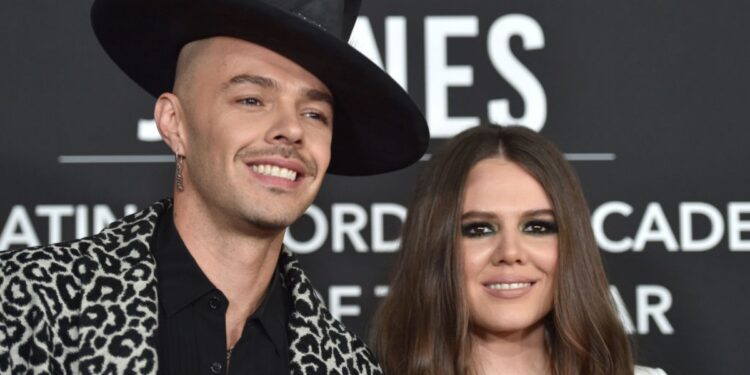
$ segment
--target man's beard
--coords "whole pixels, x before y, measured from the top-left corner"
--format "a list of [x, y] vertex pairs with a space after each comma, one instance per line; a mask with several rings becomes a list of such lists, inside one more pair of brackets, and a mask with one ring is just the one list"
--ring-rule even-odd
[[[252, 212], [246, 212], [244, 215], [247, 222], [259, 230], [272, 232], [275, 231], [284, 230], [298, 220], [304, 213], [307, 208], [312, 204], [312, 199], [311, 201], [303, 205], [304, 209], [300, 209], [299, 212], [292, 212], [291, 208], [285, 207], [288, 211], [284, 212], [286, 210], [273, 210], [269, 212], [260, 212], [256, 211]], [[284, 193], [283, 191], [275, 192], [276, 193]]]

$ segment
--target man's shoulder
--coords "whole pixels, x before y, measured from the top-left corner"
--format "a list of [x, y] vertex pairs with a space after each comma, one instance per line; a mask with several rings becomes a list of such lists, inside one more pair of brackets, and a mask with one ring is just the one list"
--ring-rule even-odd
[[66, 310], [77, 310], [80, 305], [80, 277], [84, 274], [76, 274], [75, 269], [83, 270], [92, 268], [87, 266], [86, 256], [76, 244], [83, 240], [78, 240], [50, 245], [9, 250], [0, 253], [0, 320], [0, 325], [13, 325], [16, 338], [10, 336], [11, 342], [19, 342], [32, 328], [46, 317], [59, 316]]
[[25, 275], [26, 277], [35, 275], [37, 269], [43, 272], [42, 269], [52, 271], [60, 267], [68, 267], [63, 265], [72, 263], [82, 256], [81, 247], [78, 243], [86, 243], [88, 238], [77, 240], [43, 246], [39, 246], [7, 250], [0, 252], [0, 278]]
[[54, 244], [0, 251], [0, 280], [16, 277], [44, 282], [54, 282], [49, 275], [86, 269], [91, 263], [102, 263], [106, 266], [111, 266], [115, 263], [136, 261], [143, 258], [143, 254], [135, 254], [140, 250], [146, 249], [144, 241], [148, 239], [152, 233], [157, 219], [165, 204], [169, 204], [169, 201], [161, 201], [145, 209], [119, 219], [110, 224], [97, 234], [88, 237]]
[[289, 320], [290, 345], [293, 354], [292, 365], [299, 366], [300, 373], [307, 373], [307, 369], [319, 369], [321, 365], [330, 372], [346, 373], [353, 371], [359, 374], [383, 374], [372, 352], [361, 339], [331, 314], [305, 274], [296, 257], [286, 248], [282, 254], [285, 285], [291, 292], [294, 308]]
[[95, 235], [77, 240], [40, 247], [11, 250], [0, 253], [0, 373], [12, 372], [57, 373], [101, 373], [106, 367], [107, 372], [122, 373], [135, 367], [135, 361], [141, 361], [153, 369], [156, 355], [153, 339], [157, 323], [155, 264], [148, 244], [164, 205], [159, 203], [114, 222]]

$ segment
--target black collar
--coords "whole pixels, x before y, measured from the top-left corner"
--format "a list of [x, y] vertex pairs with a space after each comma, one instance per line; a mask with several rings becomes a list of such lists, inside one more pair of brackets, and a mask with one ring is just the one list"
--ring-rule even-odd
[[[165, 314], [169, 317], [177, 313], [206, 294], [216, 291], [220, 292], [208, 279], [197, 264], [183, 242], [174, 224], [172, 208], [170, 208], [161, 217], [155, 232], [152, 247], [157, 265], [157, 277], [159, 285], [159, 302]], [[259, 307], [247, 321], [257, 320], [271, 339], [278, 352], [288, 351], [286, 338], [288, 317], [292, 307], [291, 296], [284, 286], [278, 264], [277, 271], [273, 275], [271, 282]]]

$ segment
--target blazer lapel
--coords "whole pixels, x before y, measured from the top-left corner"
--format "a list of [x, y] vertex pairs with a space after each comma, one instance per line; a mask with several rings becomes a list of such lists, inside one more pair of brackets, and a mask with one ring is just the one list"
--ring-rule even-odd
[[81, 250], [90, 261], [74, 265], [73, 273], [82, 272], [87, 276], [82, 277], [82, 296], [79, 326], [79, 367], [76, 372], [85, 373], [123, 373], [156, 374], [158, 367], [157, 351], [158, 303], [155, 259], [150, 252], [150, 242], [160, 215], [172, 202], [165, 199], [144, 210], [112, 223], [104, 230], [91, 238], [90, 243], [80, 242], [88, 248]]

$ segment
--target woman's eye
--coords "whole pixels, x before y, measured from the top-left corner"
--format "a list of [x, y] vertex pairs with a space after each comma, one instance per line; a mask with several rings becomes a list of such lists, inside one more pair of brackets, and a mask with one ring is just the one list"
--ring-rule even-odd
[[555, 222], [547, 221], [530, 221], [524, 225], [522, 229], [524, 233], [537, 234], [552, 234], [557, 233], [557, 226]]
[[241, 104], [249, 106], [258, 106], [262, 105], [262, 102], [257, 98], [253, 97], [249, 97], [247, 98], [243, 98], [237, 101]]
[[479, 222], [470, 223], [462, 224], [461, 231], [463, 236], [470, 237], [478, 237], [490, 235], [496, 232], [496, 228], [489, 223]]

